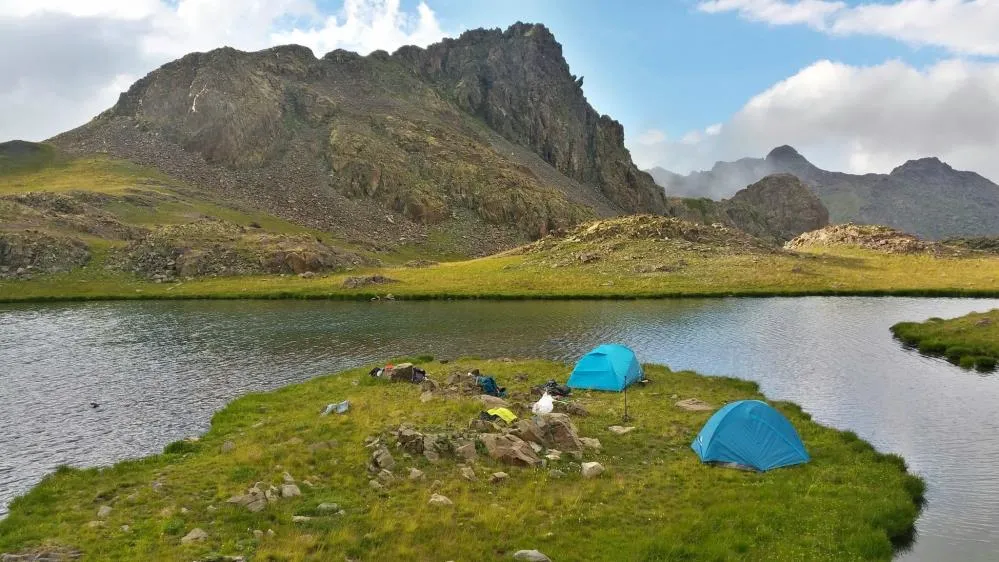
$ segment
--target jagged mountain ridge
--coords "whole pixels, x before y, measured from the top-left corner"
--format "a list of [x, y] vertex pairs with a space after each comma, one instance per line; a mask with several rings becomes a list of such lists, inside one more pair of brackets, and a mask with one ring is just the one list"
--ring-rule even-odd
[[859, 175], [827, 171], [815, 166], [789, 145], [774, 148], [765, 158], [746, 158], [733, 162], [719, 162], [709, 171], [695, 172], [685, 177], [658, 168], [650, 171], [670, 196], [707, 197], [716, 198], [725, 197], [769, 174], [789, 173], [798, 177], [816, 193], [828, 209], [832, 223], [853, 222], [867, 224], [883, 224], [930, 239], [940, 239], [955, 236], [985, 236], [999, 233], [999, 186], [974, 172], [958, 171], [936, 158], [911, 160], [897, 167], [888, 174], [869, 174]]
[[470, 232], [479, 237], [472, 253], [485, 253], [593, 218], [632, 212], [663, 212], [666, 202], [660, 188], [631, 162], [620, 124], [592, 110], [562, 56], [561, 47], [545, 26], [518, 23], [506, 30], [474, 30], [424, 49], [405, 47], [390, 55], [380, 50], [363, 57], [340, 49], [317, 59], [306, 47], [285, 46], [249, 53], [227, 48], [187, 55], [150, 73], [122, 94], [116, 105], [84, 126], [54, 137], [50, 142], [72, 154], [105, 153], [156, 168], [213, 193], [249, 204], [287, 219], [372, 244], [418, 243], [434, 232], [467, 239]]

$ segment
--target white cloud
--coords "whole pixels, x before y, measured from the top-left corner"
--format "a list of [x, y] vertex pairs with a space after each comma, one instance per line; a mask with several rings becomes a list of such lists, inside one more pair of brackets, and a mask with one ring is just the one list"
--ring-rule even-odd
[[0, 0], [0, 52], [18, 55], [0, 57], [0, 140], [15, 138], [40, 140], [81, 124], [115, 103], [118, 94], [134, 81], [164, 63], [192, 51], [206, 51], [225, 45], [249, 51], [292, 42], [308, 45], [318, 57], [338, 47], [366, 54], [375, 49], [393, 50], [405, 44], [425, 45], [446, 36], [432, 10], [423, 2], [412, 12], [405, 11], [398, 0], [346, 0], [339, 14], [322, 13], [315, 0], [258, 0], [238, 4], [223, 0]]
[[446, 35], [441, 28], [432, 10], [423, 1], [419, 4], [415, 15], [408, 14], [400, 10], [399, 0], [389, 0], [382, 2], [367, 2], [359, 0], [346, 0], [342, 15], [330, 15], [318, 26], [306, 29], [297, 29], [271, 34], [272, 43], [293, 43], [307, 46], [317, 53], [325, 53], [339, 47], [364, 53], [379, 49], [391, 52], [404, 45], [424, 46], [439, 40]]
[[667, 141], [667, 136], [663, 131], [655, 129], [649, 129], [642, 133], [638, 138], [638, 143], [642, 145], [654, 145]]
[[644, 166], [659, 165], [676, 172], [710, 168], [715, 161], [765, 155], [771, 148], [788, 143], [796, 148], [814, 163], [827, 169], [856, 172], [885, 172], [911, 158], [936, 155], [959, 169], [970, 169], [999, 181], [999, 126], [999, 63], [947, 60], [926, 69], [917, 69], [897, 60], [874, 66], [860, 67], [825, 61], [817, 62], [751, 98], [715, 135], [692, 133], [697, 143], [669, 142], [634, 147], [635, 158]]
[[837, 2], [821, 0], [804, 0], [793, 2], [789, 2], [781, 0], [712, 0], [699, 3], [698, 9], [708, 13], [717, 13], [735, 11], [746, 19], [780, 25], [804, 24], [817, 28], [824, 28], [826, 20], [829, 16], [843, 10], [847, 5], [843, 2]]
[[822, 0], [709, 0], [699, 2], [698, 9], [708, 13], [736, 12], [744, 19], [778, 25], [805, 25], [834, 35], [851, 35], [856, 34], [886, 37], [917, 46], [932, 46], [944, 48], [955, 54], [987, 56], [999, 56], [999, 3], [995, 0], [898, 0], [887, 3], [866, 2], [851, 6], [845, 2]]

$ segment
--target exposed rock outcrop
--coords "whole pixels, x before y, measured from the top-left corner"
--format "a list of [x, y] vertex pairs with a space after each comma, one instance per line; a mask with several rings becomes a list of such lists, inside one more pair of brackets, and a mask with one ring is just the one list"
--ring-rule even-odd
[[834, 225], [818, 230], [805, 233], [788, 242], [784, 247], [795, 250], [816, 247], [857, 247], [892, 254], [933, 253], [933, 254], [954, 253], [953, 249], [938, 243], [924, 240], [916, 236], [882, 225], [858, 225], [849, 223], [840, 225]]
[[582, 91], [583, 79], [572, 74], [562, 54], [562, 48], [548, 28], [539, 24], [517, 23], [504, 31], [479, 29], [466, 32], [456, 39], [446, 39], [425, 49], [404, 46], [393, 57], [406, 61], [429, 81], [435, 84], [462, 109], [479, 117], [507, 139], [531, 149], [559, 171], [578, 181], [599, 186], [612, 201], [628, 212], [662, 212], [665, 196], [649, 175], [634, 167], [624, 143], [624, 127], [606, 115], [601, 116], [589, 105]]
[[237, 275], [271, 273], [293, 273], [320, 272], [368, 263], [365, 259], [354, 254], [338, 250], [306, 235], [285, 235], [255, 232], [225, 221], [204, 219], [191, 224], [157, 227], [147, 235], [130, 243], [126, 248], [115, 252], [110, 258], [111, 267], [153, 279], [168, 280], [180, 277], [197, 277], [213, 275]]
[[0, 278], [9, 277], [25, 278], [39, 274], [66, 271], [85, 264], [90, 260], [91, 254], [87, 245], [80, 239], [73, 237], [47, 234], [39, 231], [28, 230], [19, 232], [0, 232]]

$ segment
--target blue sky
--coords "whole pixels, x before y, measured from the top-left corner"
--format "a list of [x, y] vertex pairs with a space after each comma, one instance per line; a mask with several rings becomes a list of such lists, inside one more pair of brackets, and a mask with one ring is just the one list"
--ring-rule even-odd
[[584, 76], [584, 91], [593, 107], [623, 123], [632, 157], [642, 168], [657, 165], [680, 172], [709, 168], [717, 161], [764, 155], [776, 145], [791, 144], [820, 167], [851, 172], [887, 172], [908, 159], [931, 155], [999, 181], [999, 8], [999, 0], [604, 0], [89, 0], [0, 0], [0, 50], [21, 55], [0, 60], [0, 138], [42, 139], [79, 125], [110, 106], [129, 85], [160, 65], [185, 54], [225, 46], [251, 51], [282, 43], [306, 44], [319, 56], [338, 47], [365, 54], [377, 48], [392, 51], [404, 44], [425, 45], [476, 27], [505, 28], [517, 21], [543, 23], [553, 31], [574, 74]]
[[[938, 47], [914, 48], [886, 38], [836, 38], [798, 27], [777, 27], [745, 21], [733, 14], [708, 14], [697, 11], [695, 2], [681, 0], [612, 2], [593, 0], [509, 0], [502, 2], [471, 2], [464, 0], [432, 0], [430, 4], [446, 30], [507, 26], [517, 21], [544, 23], [555, 33], [574, 74], [585, 76], [584, 90], [592, 106], [622, 122], [631, 135], [649, 129], [660, 129], [672, 137], [728, 120], [752, 96], [816, 61], [827, 58], [853, 65], [872, 65], [898, 57], [921, 67], [945, 55]], [[405, 2], [415, 8], [418, 2]]]

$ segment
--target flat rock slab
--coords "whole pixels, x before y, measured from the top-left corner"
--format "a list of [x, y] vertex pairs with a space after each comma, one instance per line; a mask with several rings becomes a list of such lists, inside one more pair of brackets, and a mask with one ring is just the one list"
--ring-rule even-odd
[[41, 548], [41, 549], [29, 551], [23, 551], [19, 553], [8, 553], [0, 554], [0, 562], [62, 562], [75, 561], [82, 557], [82, 553], [76, 550], [60, 548]]
[[682, 400], [675, 403], [675, 406], [686, 411], [711, 411], [715, 409], [714, 406], [699, 399], [695, 398], [691, 398]]
[[521, 561], [536, 562], [551, 562], [551, 559], [546, 555], [537, 550], [520, 550], [513, 554], [513, 559]]

